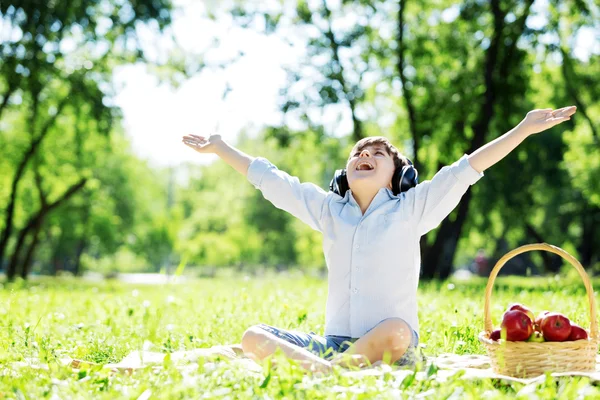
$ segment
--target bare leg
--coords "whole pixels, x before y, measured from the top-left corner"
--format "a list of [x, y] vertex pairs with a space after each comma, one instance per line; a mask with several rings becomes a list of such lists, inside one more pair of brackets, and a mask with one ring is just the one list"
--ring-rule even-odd
[[400, 319], [389, 319], [382, 322], [354, 343], [343, 353], [338, 354], [332, 359], [331, 364], [348, 368], [353, 367], [361, 367], [369, 366], [379, 361], [391, 364], [401, 358], [409, 347], [412, 337], [412, 333], [409, 326], [405, 322]]
[[283, 351], [286, 356], [299, 362], [300, 366], [307, 371], [332, 373], [332, 367], [330, 362], [321, 358], [307, 350], [284, 340], [262, 329], [255, 327], [250, 327], [244, 334], [242, 340], [242, 347], [246, 356], [259, 363], [265, 358], [273, 354], [279, 348]]

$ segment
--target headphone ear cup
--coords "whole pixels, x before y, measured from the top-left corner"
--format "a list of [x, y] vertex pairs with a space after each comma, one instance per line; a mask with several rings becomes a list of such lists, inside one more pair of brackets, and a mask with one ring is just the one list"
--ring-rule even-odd
[[416, 169], [412, 166], [407, 166], [403, 167], [403, 172], [400, 184], [400, 192], [404, 192], [414, 187], [418, 184], [418, 173]]
[[402, 174], [403, 168], [396, 168], [396, 169], [392, 178], [392, 191], [394, 195], [398, 195], [400, 193], [401, 181]]
[[331, 191], [344, 198], [346, 191], [350, 188], [347, 180], [346, 169], [339, 169], [335, 171], [334, 176], [330, 183], [329, 187]]
[[409, 159], [408, 162], [410, 165], [401, 168], [397, 168], [393, 176], [392, 181], [392, 190], [395, 196], [399, 194], [399, 193], [407, 191], [414, 187], [418, 184], [418, 172]]
[[349, 190], [349, 182], [348, 184], [346, 169], [343, 169], [341, 173], [340, 180], [340, 194], [343, 198], [344, 197], [346, 192]]

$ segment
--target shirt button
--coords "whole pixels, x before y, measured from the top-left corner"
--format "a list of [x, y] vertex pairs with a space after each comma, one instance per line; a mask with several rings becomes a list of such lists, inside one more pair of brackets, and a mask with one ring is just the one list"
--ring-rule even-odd
[[358, 244], [356, 244], [355, 247], [357, 249], [359, 249], [360, 245]]
[[355, 292], [353, 293], [358, 293], [358, 289], [356, 288], [355, 287], [353, 291]]

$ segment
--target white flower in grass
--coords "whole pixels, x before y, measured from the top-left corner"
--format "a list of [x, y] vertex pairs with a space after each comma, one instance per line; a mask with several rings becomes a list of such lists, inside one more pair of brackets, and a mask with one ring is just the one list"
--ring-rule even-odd
[[152, 303], [148, 300], [145, 300], [142, 304], [144, 308], [149, 308], [151, 304]]

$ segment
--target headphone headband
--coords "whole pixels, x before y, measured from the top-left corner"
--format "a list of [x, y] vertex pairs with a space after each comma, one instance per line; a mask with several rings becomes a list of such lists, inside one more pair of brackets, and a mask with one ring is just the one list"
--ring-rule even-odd
[[[418, 172], [411, 161], [407, 159], [409, 165], [405, 165], [401, 167], [397, 167], [392, 178], [392, 191], [394, 195], [398, 195], [399, 193], [407, 191], [418, 184]], [[334, 176], [329, 185], [329, 189], [344, 198], [346, 192], [349, 188], [346, 169], [339, 169], [335, 171]]]

